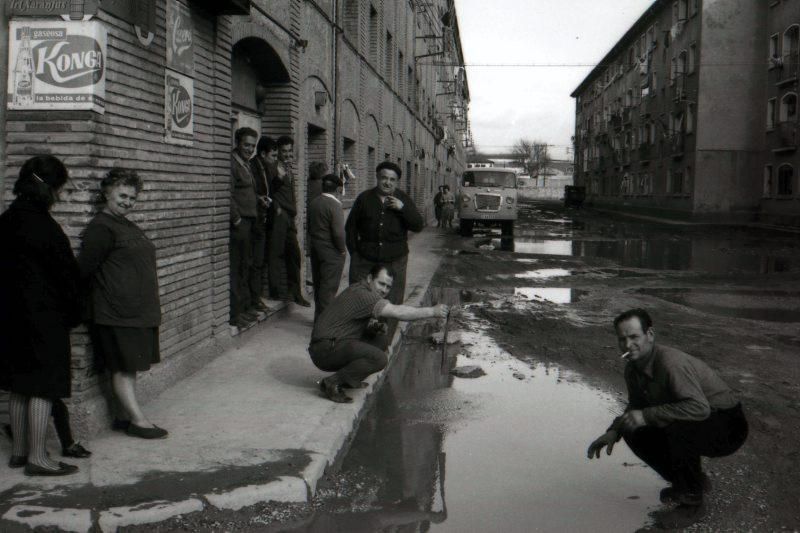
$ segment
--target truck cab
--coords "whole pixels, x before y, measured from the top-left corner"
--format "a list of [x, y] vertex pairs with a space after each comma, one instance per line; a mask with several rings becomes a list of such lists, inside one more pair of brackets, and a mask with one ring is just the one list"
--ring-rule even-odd
[[460, 223], [460, 231], [462, 236], [471, 236], [475, 225], [501, 227], [503, 235], [513, 235], [514, 224], [518, 216], [517, 187], [517, 174], [515, 170], [498, 168], [472, 168], [465, 171], [462, 175], [456, 201]]

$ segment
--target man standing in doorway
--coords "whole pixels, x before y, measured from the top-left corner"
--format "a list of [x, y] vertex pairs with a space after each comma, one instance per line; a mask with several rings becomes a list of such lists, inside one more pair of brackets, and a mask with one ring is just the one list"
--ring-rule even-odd
[[286, 301], [292, 301], [307, 308], [311, 304], [303, 297], [300, 276], [301, 255], [298, 243], [295, 219], [297, 212], [293, 178], [291, 172], [294, 142], [291, 137], [282, 136], [277, 139], [278, 153], [278, 161], [275, 167], [276, 172], [270, 185], [273, 203], [273, 208], [271, 230], [268, 236], [268, 262], [270, 293], [279, 299]]
[[408, 251], [407, 237], [408, 231], [419, 232], [424, 228], [424, 220], [410, 197], [397, 187], [402, 174], [400, 167], [393, 162], [385, 161], [376, 167], [377, 184], [374, 188], [363, 192], [356, 198], [346, 222], [346, 244], [351, 257], [349, 279], [351, 285], [365, 279], [372, 267], [379, 264], [387, 265], [394, 273], [392, 289], [387, 298], [393, 304], [401, 304], [404, 300]]
[[270, 195], [269, 184], [274, 173], [277, 162], [277, 146], [274, 140], [263, 135], [258, 141], [254, 157], [250, 161], [251, 169], [255, 181], [258, 200], [258, 214], [253, 247], [253, 267], [251, 271], [250, 287], [253, 309], [258, 312], [268, 311], [268, 307], [264, 304], [262, 299], [265, 295], [263, 286], [264, 268], [266, 261], [266, 239], [269, 208], [272, 202]]
[[342, 182], [338, 175], [328, 174], [321, 178], [321, 194], [312, 200], [309, 210], [309, 232], [312, 276], [314, 287], [315, 321], [334, 298], [338, 290], [345, 261], [346, 252], [342, 204], [338, 197], [341, 193]]
[[625, 369], [625, 380], [628, 388], [629, 402], [625, 413], [615, 419], [605, 434], [596, 439], [588, 448], [588, 458], [598, 457], [605, 446], [609, 456], [621, 436], [633, 452], [672, 485], [660, 491], [661, 502], [676, 502], [678, 507], [657, 513], [658, 526], [668, 529], [687, 528], [705, 515], [704, 493], [711, 491], [710, 481], [702, 470], [701, 456], [720, 457], [732, 454], [742, 446], [748, 434], [748, 425], [739, 402], [733, 392], [711, 368], [702, 361], [676, 349], [655, 343], [655, 331], [649, 314], [644, 309], [632, 309], [619, 315], [614, 321], [619, 348], [628, 360]]
[[235, 136], [236, 146], [232, 152], [231, 165], [230, 243], [229, 247], [230, 263], [230, 324], [239, 328], [249, 327], [256, 320], [256, 314], [247, 311], [251, 304], [249, 283], [251, 275], [252, 261], [253, 234], [258, 213], [255, 183], [249, 161], [255, 147], [258, 136], [256, 131], [247, 127], [236, 129]]

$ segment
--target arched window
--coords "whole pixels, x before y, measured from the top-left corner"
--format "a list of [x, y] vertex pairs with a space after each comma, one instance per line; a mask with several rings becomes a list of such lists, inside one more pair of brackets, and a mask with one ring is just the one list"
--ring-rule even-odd
[[796, 56], [800, 47], [800, 25], [792, 25], [784, 31], [783, 38], [782, 48], [784, 59], [788, 56]]
[[794, 93], [788, 93], [781, 98], [780, 115], [780, 122], [795, 122], [797, 118], [797, 95]]
[[778, 168], [777, 191], [778, 195], [788, 196], [793, 194], [794, 171], [792, 165], [788, 164], [783, 164]]

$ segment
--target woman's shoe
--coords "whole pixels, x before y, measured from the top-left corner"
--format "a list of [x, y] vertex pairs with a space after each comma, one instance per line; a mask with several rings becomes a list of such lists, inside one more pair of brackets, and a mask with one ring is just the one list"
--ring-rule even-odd
[[89, 450], [85, 449], [81, 444], [76, 442], [69, 446], [62, 449], [62, 455], [66, 457], [79, 458], [89, 458], [92, 454]]
[[73, 474], [78, 471], [78, 466], [67, 464], [68, 463], [59, 462], [59, 468], [54, 470], [30, 463], [26, 463], [24, 473], [28, 476], [61, 476]]
[[124, 420], [115, 418], [112, 422], [112, 431], [126, 431], [131, 424], [130, 420]]
[[156, 426], [149, 428], [138, 426], [132, 423], [131, 423], [126, 431], [127, 435], [147, 439], [162, 439], [168, 437], [168, 431]]
[[9, 459], [8, 466], [11, 468], [19, 468], [23, 467], [27, 465], [27, 456], [21, 456], [11, 455]]

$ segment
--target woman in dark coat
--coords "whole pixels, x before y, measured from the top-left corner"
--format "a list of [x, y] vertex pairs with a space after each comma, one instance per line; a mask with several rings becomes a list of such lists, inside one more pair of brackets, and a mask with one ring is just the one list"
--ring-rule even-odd
[[65, 475], [78, 471], [76, 466], [54, 461], [46, 453], [45, 438], [53, 400], [71, 396], [71, 356], [69, 330], [80, 322], [79, 278], [78, 266], [66, 235], [49, 213], [69, 175], [63, 163], [53, 156], [35, 156], [23, 165], [13, 190], [16, 199], [0, 217], [0, 352], [0, 387], [10, 391], [9, 408], [13, 438], [13, 446], [9, 467], [25, 466], [26, 475]]
[[114, 396], [125, 412], [124, 417], [114, 421], [114, 429], [125, 429], [128, 435], [147, 439], [166, 438], [167, 431], [152, 424], [141, 411], [135, 392], [136, 372], [150, 370], [151, 364], [159, 362], [159, 330], [161, 315], [157, 275], [155, 247], [141, 229], [127, 217], [143, 187], [141, 180], [134, 170], [113, 168], [101, 182], [101, 190], [105, 205], [86, 228], [78, 261], [82, 277], [90, 286], [90, 326], [93, 345], [98, 359], [111, 373]]

